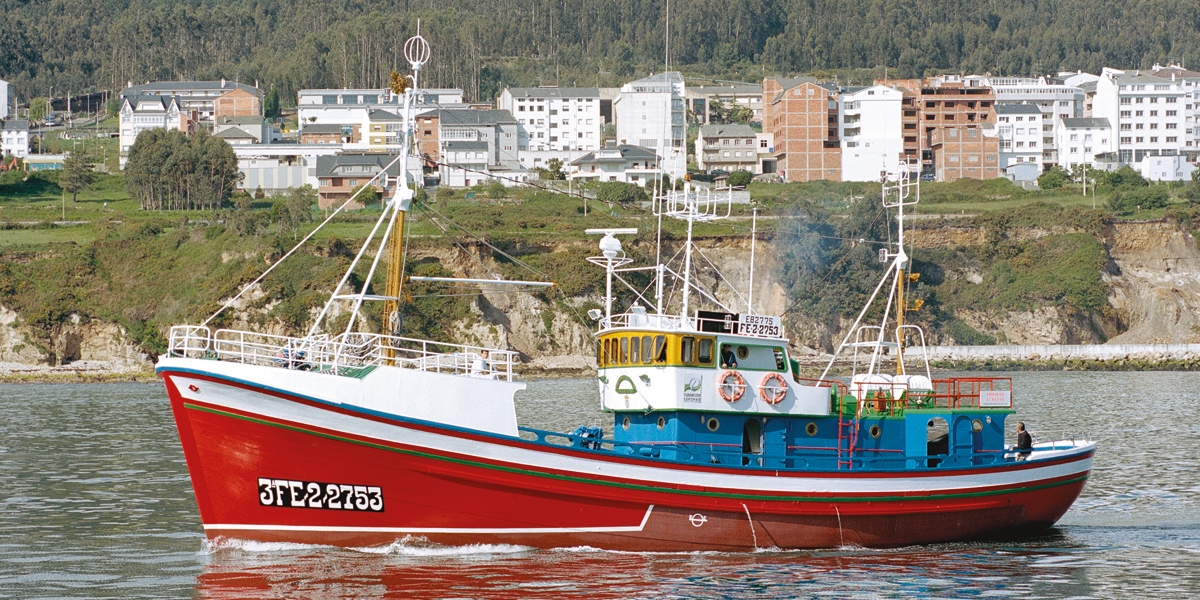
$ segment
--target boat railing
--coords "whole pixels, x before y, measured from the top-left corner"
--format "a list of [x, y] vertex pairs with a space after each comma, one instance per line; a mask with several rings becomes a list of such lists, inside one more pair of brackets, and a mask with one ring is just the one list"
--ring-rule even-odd
[[[596, 452], [683, 463], [751, 467], [775, 470], [840, 469], [894, 469], [974, 467], [1015, 462], [1017, 455], [1010, 448], [1003, 451], [922, 455], [908, 455], [898, 451], [873, 456], [871, 449], [857, 449], [855, 455], [847, 460], [849, 464], [840, 467], [836, 448], [789, 450], [783, 454], [776, 452], [749, 453], [701, 444], [623, 442], [590, 436], [548, 431], [522, 426], [519, 431], [532, 437], [533, 442]], [[1051, 448], [1035, 448], [1035, 450], [1068, 450], [1084, 444], [1073, 440], [1071, 442], [1059, 441]]]
[[418, 370], [510, 381], [514, 379], [513, 368], [519, 358], [516, 352], [480, 347], [369, 333], [353, 332], [332, 337], [325, 335], [300, 338], [229, 329], [223, 329], [213, 332], [206, 327], [176, 326], [171, 328], [169, 339], [169, 352], [171, 356], [212, 359], [247, 364], [327, 372], [343, 375], [361, 373], [363, 368], [387, 365]]

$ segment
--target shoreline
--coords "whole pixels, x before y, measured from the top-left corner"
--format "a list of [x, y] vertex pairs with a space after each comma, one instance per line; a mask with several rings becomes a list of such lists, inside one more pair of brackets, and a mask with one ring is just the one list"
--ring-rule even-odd
[[[1101, 360], [1062, 359], [990, 360], [962, 361], [931, 360], [930, 367], [938, 371], [1006, 372], [1085, 371], [1109, 372], [1116, 371], [1200, 371], [1200, 359], [1135, 359]], [[158, 381], [157, 375], [152, 371], [100, 368], [93, 366], [81, 368], [71, 366], [49, 367], [42, 365], [18, 365], [7, 363], [0, 365], [0, 384], [36, 383], [150, 383]], [[547, 368], [543, 366], [517, 369], [519, 378], [526, 381], [594, 378], [598, 371], [590, 367]], [[803, 376], [817, 377], [828, 361], [804, 357], [800, 362]], [[851, 366], [839, 361], [831, 371], [831, 375], [841, 377], [850, 375]]]

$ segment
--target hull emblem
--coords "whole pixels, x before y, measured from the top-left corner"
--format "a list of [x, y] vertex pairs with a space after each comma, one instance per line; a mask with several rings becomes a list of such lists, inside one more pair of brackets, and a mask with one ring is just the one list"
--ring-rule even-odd
[[697, 528], [701, 526], [707, 522], [707, 518], [701, 514], [697, 513], [689, 516], [688, 518], [692, 525]]

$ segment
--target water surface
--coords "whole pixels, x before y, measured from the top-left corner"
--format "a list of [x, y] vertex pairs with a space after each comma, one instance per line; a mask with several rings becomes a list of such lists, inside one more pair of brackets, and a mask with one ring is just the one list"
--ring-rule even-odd
[[[1082, 598], [1189, 598], [1200, 596], [1200, 391], [1200, 373], [1013, 373], [1018, 414], [1038, 439], [1085, 434], [1101, 442], [1093, 473], [1080, 499], [1055, 528], [1036, 538], [1014, 542], [940, 545], [885, 550], [841, 549], [795, 552], [645, 554], [608, 552], [585, 548], [538, 550], [508, 546], [441, 547], [411, 539], [381, 548], [351, 549], [228, 541], [205, 542], [164, 390], [160, 384], [0, 384], [0, 598], [192, 596], [226, 598], [361, 597], [557, 597], [581, 595], [604, 598], [782, 597], [845, 598], [915, 597]], [[535, 381], [518, 398], [518, 415], [524, 425], [568, 431], [581, 424], [609, 428], [609, 417], [599, 411], [594, 382], [582, 380]]]

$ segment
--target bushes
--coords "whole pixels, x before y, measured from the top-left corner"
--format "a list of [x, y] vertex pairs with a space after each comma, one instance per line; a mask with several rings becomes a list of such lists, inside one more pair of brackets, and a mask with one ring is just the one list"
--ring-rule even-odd
[[1041, 174], [1037, 179], [1039, 187], [1044, 190], [1057, 189], [1062, 187], [1071, 180], [1070, 174], [1060, 166], [1056, 166], [1046, 172]]
[[610, 203], [623, 204], [648, 201], [649, 199], [644, 189], [634, 184], [618, 182], [606, 182], [599, 185], [597, 192], [596, 199], [602, 202]]
[[727, 179], [727, 182], [730, 187], [742, 187], [748, 185], [751, 181], [753, 177], [750, 172], [743, 170], [738, 170], [730, 174]]
[[1128, 187], [1114, 191], [1107, 202], [1107, 206], [1112, 212], [1119, 215], [1130, 214], [1142, 210], [1151, 210], [1164, 207], [1168, 204], [1169, 197], [1165, 188], [1158, 186], [1151, 187]]

